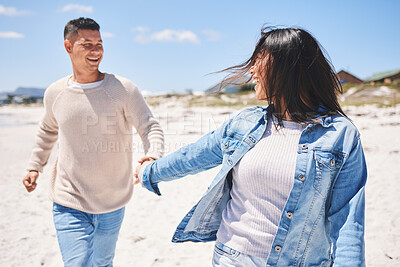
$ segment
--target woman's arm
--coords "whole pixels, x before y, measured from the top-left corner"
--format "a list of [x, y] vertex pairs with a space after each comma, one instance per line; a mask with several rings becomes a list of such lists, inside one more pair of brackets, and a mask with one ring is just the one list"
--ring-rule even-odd
[[223, 155], [221, 145], [221, 141], [226, 127], [229, 122], [226, 122], [216, 130], [204, 136], [194, 143], [181, 148], [175, 152], [144, 166], [139, 172], [138, 177], [141, 183], [149, 190], [159, 195], [161, 195], [157, 185], [160, 181], [168, 181], [180, 178], [188, 175], [197, 173], [214, 167], [222, 163]]
[[328, 219], [331, 224], [331, 229], [330, 233], [333, 244], [333, 250], [334, 262], [336, 266], [365, 266], [364, 230], [365, 200], [365, 186], [367, 175], [367, 171], [365, 159], [361, 143], [359, 136], [357, 136], [353, 147], [337, 179], [332, 192], [332, 200], [328, 215]]

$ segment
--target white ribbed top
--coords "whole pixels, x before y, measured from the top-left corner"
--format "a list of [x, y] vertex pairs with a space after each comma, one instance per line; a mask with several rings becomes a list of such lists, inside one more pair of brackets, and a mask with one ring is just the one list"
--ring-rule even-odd
[[68, 87], [75, 89], [87, 90], [95, 88], [99, 86], [103, 83], [104, 80], [96, 81], [97, 82], [85, 83], [80, 83], [73, 81], [70, 77], [68, 80]]
[[[291, 191], [294, 181], [297, 149], [301, 133], [305, 127], [295, 122], [283, 121], [283, 126], [276, 129], [274, 124], [269, 120], [266, 130], [262, 138], [233, 168], [233, 183], [231, 191], [231, 198], [222, 216], [222, 222], [217, 234], [218, 240], [227, 246], [246, 254], [259, 257], [268, 258], [284, 207]], [[273, 116], [273, 120], [277, 123], [277, 119]]]

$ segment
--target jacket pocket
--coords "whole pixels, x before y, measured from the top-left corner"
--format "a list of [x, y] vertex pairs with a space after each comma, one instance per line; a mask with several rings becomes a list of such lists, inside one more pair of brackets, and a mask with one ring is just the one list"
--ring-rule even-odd
[[317, 192], [319, 192], [324, 198], [328, 192], [333, 180], [336, 176], [342, 165], [343, 159], [344, 157], [342, 153], [336, 151], [330, 150], [316, 149], [315, 147], [314, 152], [315, 170], [315, 174], [313, 184], [313, 186]]

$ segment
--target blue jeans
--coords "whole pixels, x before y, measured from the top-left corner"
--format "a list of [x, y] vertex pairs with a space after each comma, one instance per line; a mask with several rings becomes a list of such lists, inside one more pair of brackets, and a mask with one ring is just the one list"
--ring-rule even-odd
[[95, 266], [113, 266], [113, 261], [117, 239], [124, 215], [125, 207], [112, 212], [101, 214], [90, 214], [54, 203], [53, 206], [53, 216], [59, 244], [65, 267], [72, 266], [80, 266], [84, 267]]
[[252, 256], [242, 253], [231, 248], [223, 244], [217, 240], [215, 245], [212, 263], [214, 267], [218, 266], [229, 267], [259, 267], [263, 266], [263, 267], [267, 266], [267, 258]]

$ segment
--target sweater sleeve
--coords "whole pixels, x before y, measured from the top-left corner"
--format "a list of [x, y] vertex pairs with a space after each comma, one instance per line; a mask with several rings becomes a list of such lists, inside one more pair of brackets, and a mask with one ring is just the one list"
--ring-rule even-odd
[[135, 85], [131, 84], [127, 87], [128, 93], [125, 115], [127, 120], [137, 131], [142, 140], [143, 144], [144, 151], [146, 156], [151, 157], [157, 159], [163, 156], [164, 146], [164, 135], [160, 125], [156, 120], [153, 115], [139, 90]]
[[50, 86], [46, 91], [44, 97], [44, 104], [45, 112], [43, 117], [39, 124], [39, 128], [37, 132], [36, 137], [35, 143], [27, 169], [28, 171], [35, 170], [41, 172], [43, 171], [43, 167], [46, 165], [52, 149], [58, 138], [58, 125], [53, 112], [53, 105], [56, 98], [59, 93]]

